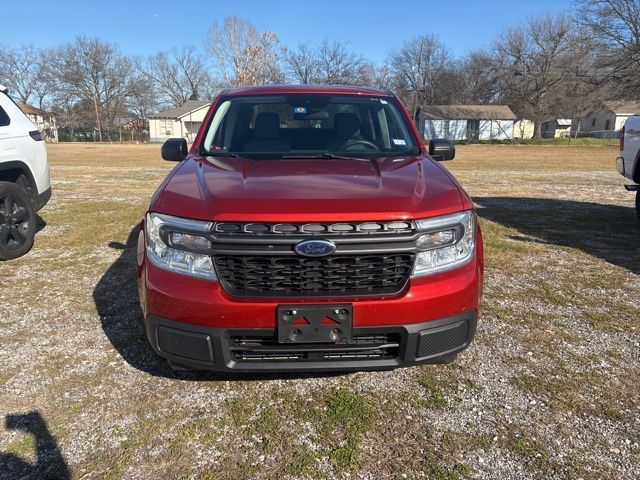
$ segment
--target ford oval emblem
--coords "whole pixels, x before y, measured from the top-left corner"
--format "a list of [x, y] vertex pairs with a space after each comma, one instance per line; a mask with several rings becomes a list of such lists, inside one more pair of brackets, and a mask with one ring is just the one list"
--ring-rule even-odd
[[333, 242], [325, 240], [305, 240], [295, 245], [295, 250], [299, 255], [311, 257], [318, 257], [330, 255], [335, 252], [336, 246]]

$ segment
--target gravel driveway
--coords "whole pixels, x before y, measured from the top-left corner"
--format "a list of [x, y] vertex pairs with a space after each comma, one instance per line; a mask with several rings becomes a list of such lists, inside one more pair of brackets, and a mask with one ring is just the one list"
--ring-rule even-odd
[[172, 165], [160, 162], [158, 145], [49, 145], [54, 197], [41, 214], [35, 248], [24, 259], [0, 264], [0, 479], [29, 478], [135, 479], [176, 478], [341, 478], [522, 479], [533, 478], [640, 479], [640, 248], [640, 224], [632, 211], [633, 197], [622, 189], [623, 179], [613, 172], [614, 147], [518, 146], [471, 146], [459, 148], [459, 159], [446, 164], [475, 199], [484, 231], [487, 268], [483, 310], [475, 343], [453, 365], [417, 367], [386, 372], [323, 375], [237, 376], [173, 372], [148, 346], [141, 326], [134, 272], [136, 226], [153, 191]]

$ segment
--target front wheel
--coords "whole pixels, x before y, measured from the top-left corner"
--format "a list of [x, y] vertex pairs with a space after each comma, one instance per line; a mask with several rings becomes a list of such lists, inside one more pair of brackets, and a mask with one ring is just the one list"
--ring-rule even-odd
[[17, 258], [27, 253], [33, 245], [36, 228], [36, 217], [33, 205], [27, 192], [16, 184], [8, 182], [0, 182], [0, 260], [8, 260]]

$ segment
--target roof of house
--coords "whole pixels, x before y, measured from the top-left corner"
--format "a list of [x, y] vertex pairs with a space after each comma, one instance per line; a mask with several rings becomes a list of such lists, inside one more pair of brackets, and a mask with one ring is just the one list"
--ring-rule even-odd
[[41, 115], [39, 116], [51, 115], [47, 112], [43, 110], [33, 106], [29, 104], [21, 103], [18, 104], [18, 106], [23, 113], [27, 115]]
[[606, 107], [615, 113], [619, 115], [631, 115], [640, 114], [640, 101], [608, 101], [603, 103]]
[[517, 120], [516, 116], [507, 105], [429, 105], [422, 108], [421, 112], [425, 118], [434, 119], [456, 119], [509, 120]]
[[148, 118], [180, 118], [186, 115], [202, 108], [211, 105], [212, 101], [205, 101], [189, 100], [185, 102], [185, 103], [178, 107], [174, 107], [148, 116]]

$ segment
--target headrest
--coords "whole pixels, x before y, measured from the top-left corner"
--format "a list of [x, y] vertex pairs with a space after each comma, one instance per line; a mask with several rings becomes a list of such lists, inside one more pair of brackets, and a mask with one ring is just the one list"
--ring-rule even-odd
[[256, 117], [254, 129], [254, 136], [256, 139], [269, 140], [278, 138], [278, 132], [280, 124], [278, 114], [274, 112], [265, 112], [257, 115]]
[[342, 112], [340, 113], [336, 113], [334, 119], [334, 129], [336, 136], [342, 139], [348, 139], [354, 136], [358, 131], [360, 127], [359, 117], [353, 113]]

